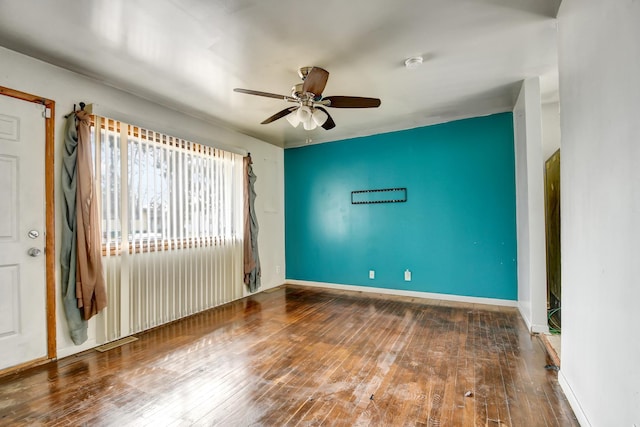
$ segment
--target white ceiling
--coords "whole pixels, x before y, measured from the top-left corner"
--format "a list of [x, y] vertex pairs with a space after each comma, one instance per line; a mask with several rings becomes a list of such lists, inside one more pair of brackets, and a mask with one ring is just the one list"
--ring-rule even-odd
[[[0, 45], [83, 74], [154, 101], [280, 146], [297, 146], [310, 138], [315, 143], [414, 127], [512, 109], [519, 82], [525, 77], [542, 76], [543, 99], [554, 100], [557, 96], [556, 16], [560, 0], [153, 0], [0, 0]], [[301, 66], [321, 66], [331, 73], [324, 94], [374, 97], [383, 100], [379, 109], [328, 109], [337, 125], [331, 131], [294, 129], [283, 119], [264, 126], [259, 122], [292, 104], [280, 100], [235, 93], [232, 88], [238, 87], [289, 95], [292, 85], [300, 82], [296, 70]], [[420, 54], [425, 60], [420, 69], [405, 69], [404, 59]]]

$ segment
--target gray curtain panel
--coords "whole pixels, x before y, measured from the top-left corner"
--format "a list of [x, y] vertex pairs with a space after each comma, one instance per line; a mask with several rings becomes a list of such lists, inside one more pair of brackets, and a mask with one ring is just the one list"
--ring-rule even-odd
[[77, 242], [76, 203], [77, 179], [77, 148], [78, 144], [75, 113], [71, 113], [67, 117], [65, 132], [64, 152], [62, 162], [62, 176], [61, 181], [63, 197], [63, 214], [61, 240], [61, 253], [60, 257], [61, 267], [61, 285], [63, 305], [71, 338], [75, 345], [79, 345], [87, 341], [87, 322], [82, 317], [76, 294]]
[[244, 281], [250, 292], [255, 292], [261, 287], [260, 280], [261, 272], [258, 248], [258, 231], [259, 229], [255, 209], [255, 204], [256, 194], [254, 186], [257, 178], [253, 171], [251, 157], [249, 155], [243, 158], [244, 184]]

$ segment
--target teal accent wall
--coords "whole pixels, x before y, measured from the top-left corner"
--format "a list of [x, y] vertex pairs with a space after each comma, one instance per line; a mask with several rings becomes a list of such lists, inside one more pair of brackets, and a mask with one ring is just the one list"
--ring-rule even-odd
[[[285, 150], [285, 208], [286, 278], [291, 279], [512, 300], [517, 300], [515, 179], [512, 113], [502, 113], [420, 128]], [[351, 191], [406, 186], [408, 200], [404, 203], [351, 205]], [[412, 282], [403, 281], [406, 268], [412, 272]], [[369, 279], [369, 270], [375, 270], [376, 279]]]

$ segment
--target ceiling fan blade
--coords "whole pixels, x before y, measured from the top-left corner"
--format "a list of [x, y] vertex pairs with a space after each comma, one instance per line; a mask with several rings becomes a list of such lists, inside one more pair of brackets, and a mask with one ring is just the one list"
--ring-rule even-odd
[[317, 67], [313, 67], [306, 77], [303, 84], [303, 92], [308, 92], [312, 93], [317, 96], [321, 95], [324, 90], [329, 76], [329, 72], [321, 68]]
[[271, 93], [246, 89], [238, 88], [234, 88], [235, 92], [247, 94], [260, 96], [290, 101], [298, 101], [293, 98], [289, 96], [282, 95]]
[[336, 125], [332, 118], [327, 110], [321, 107], [315, 107], [315, 108], [324, 112], [328, 117], [324, 124], [322, 126], [325, 130], [329, 130], [335, 127]]
[[268, 124], [274, 121], [286, 116], [300, 107], [297, 106], [292, 106], [281, 111], [264, 120], [261, 124]]
[[321, 101], [329, 101], [329, 104], [326, 104], [327, 107], [340, 108], [374, 108], [379, 107], [381, 103], [380, 99], [374, 98], [359, 97], [345, 96], [330, 96], [325, 98]]

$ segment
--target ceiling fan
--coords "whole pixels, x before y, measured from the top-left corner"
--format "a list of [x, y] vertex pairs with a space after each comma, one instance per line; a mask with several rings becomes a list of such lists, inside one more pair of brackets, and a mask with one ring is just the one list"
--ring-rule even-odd
[[267, 124], [286, 116], [290, 124], [296, 128], [301, 122], [305, 130], [311, 130], [319, 126], [327, 130], [334, 128], [336, 124], [324, 107], [341, 108], [374, 108], [379, 107], [381, 103], [380, 99], [374, 98], [346, 96], [322, 96], [329, 76], [329, 72], [319, 67], [303, 67], [297, 72], [304, 82], [294, 85], [290, 96], [239, 88], [234, 88], [236, 92], [279, 99], [297, 104], [282, 110], [264, 120], [261, 124]]

